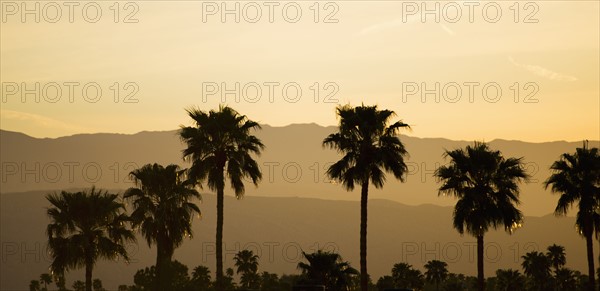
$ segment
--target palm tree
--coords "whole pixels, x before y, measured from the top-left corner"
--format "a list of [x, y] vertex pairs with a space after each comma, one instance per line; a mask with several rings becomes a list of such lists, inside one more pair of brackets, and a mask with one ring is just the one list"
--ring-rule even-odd
[[156, 265], [155, 290], [168, 290], [169, 278], [166, 277], [171, 263], [174, 250], [182, 244], [184, 237], [192, 237], [192, 231], [191, 223], [195, 213], [200, 214], [198, 206], [190, 201], [194, 198], [200, 199], [200, 194], [194, 189], [194, 185], [183, 179], [184, 170], [182, 170], [176, 165], [163, 166], [155, 163], [146, 165], [139, 169], [134, 170], [130, 174], [136, 186], [128, 189], [124, 194], [125, 199], [133, 201], [133, 211], [131, 215], [131, 223], [134, 229], [139, 229], [149, 246], [156, 244], [157, 248]]
[[45, 197], [53, 207], [47, 209], [47, 213], [52, 222], [47, 226], [48, 246], [52, 259], [51, 268], [52, 272], [60, 274], [69, 269], [85, 267], [85, 290], [92, 291], [92, 271], [97, 259], [116, 259], [121, 255], [127, 262], [128, 258], [125, 246], [126, 242], [135, 240], [133, 232], [125, 227], [128, 217], [124, 212], [125, 206], [117, 200], [119, 194], [111, 194], [106, 191], [97, 190], [93, 187], [88, 191], [82, 191], [74, 193], [63, 191], [59, 194], [50, 194]]
[[574, 271], [567, 268], [560, 268], [556, 274], [556, 290], [563, 291], [565, 291], [576, 290], [577, 286], [577, 279]]
[[86, 286], [85, 283], [79, 280], [76, 280], [72, 285], [73, 289], [76, 291], [81, 291], [86, 290]]
[[558, 274], [559, 269], [565, 265], [566, 263], [566, 258], [565, 249], [564, 247], [559, 245], [553, 244], [547, 248], [547, 252], [546, 254], [555, 270], [555, 274]]
[[31, 280], [29, 286], [29, 290], [32, 291], [39, 291], [40, 289], [40, 282], [37, 280]]
[[458, 149], [445, 152], [444, 156], [452, 158], [450, 164], [437, 169], [435, 174], [443, 183], [439, 190], [439, 195], [453, 195], [458, 198], [453, 215], [453, 224], [460, 234], [467, 232], [477, 238], [478, 290], [483, 291], [485, 287], [484, 282], [484, 235], [492, 225], [495, 229], [502, 225], [510, 233], [522, 222], [522, 213], [516, 207], [519, 203], [519, 190], [518, 183], [529, 178], [523, 167], [522, 158], [504, 158], [500, 152], [491, 150], [486, 143], [475, 142], [473, 146], [468, 146], [464, 149]]
[[413, 268], [410, 264], [404, 263], [398, 263], [393, 266], [392, 271], [392, 276], [397, 287], [404, 288], [421, 289], [424, 284], [424, 280], [422, 273], [418, 270]]
[[445, 280], [448, 274], [447, 266], [448, 266], [446, 262], [441, 261], [437, 260], [432, 260], [428, 262], [424, 266], [426, 270], [425, 275], [427, 281], [435, 283], [436, 287], [436, 290], [439, 290], [439, 284]]
[[317, 284], [326, 286], [327, 290], [334, 291], [343, 291], [347, 290], [351, 284], [352, 278], [358, 275], [358, 271], [350, 266], [348, 262], [343, 261], [340, 255], [336, 253], [319, 250], [318, 251], [310, 254], [302, 252], [303, 256], [307, 262], [299, 262], [297, 266], [308, 279], [310, 284]]
[[519, 270], [507, 269], [498, 269], [496, 272], [497, 283], [496, 284], [496, 290], [500, 291], [525, 290], [525, 281], [524, 276], [520, 274]]
[[200, 291], [208, 290], [211, 286], [211, 277], [209, 268], [205, 266], [201, 265], [195, 267], [192, 273], [191, 284], [193, 289], [196, 290], [202, 290]]
[[188, 172], [191, 181], [201, 183], [206, 180], [210, 190], [217, 192], [216, 266], [216, 291], [223, 291], [223, 261], [222, 252], [225, 178], [228, 177], [238, 199], [243, 197], [245, 190], [243, 180], [249, 177], [256, 186], [262, 175], [258, 165], [250, 154], [259, 155], [264, 146], [256, 136], [252, 135], [250, 131], [260, 129], [260, 125], [226, 106], [220, 106], [218, 111], [205, 112], [195, 108], [188, 109], [187, 113], [193, 120], [195, 125], [191, 127], [182, 126], [179, 132], [181, 138], [188, 146], [183, 152], [183, 159], [192, 161], [192, 165]]
[[339, 119], [338, 132], [331, 134], [324, 139], [323, 146], [336, 150], [344, 155], [341, 159], [328, 168], [327, 173], [331, 179], [339, 181], [348, 191], [352, 191], [357, 183], [361, 186], [360, 259], [361, 291], [367, 291], [368, 287], [367, 258], [367, 206], [369, 182], [377, 188], [382, 188], [386, 180], [385, 172], [391, 172], [395, 178], [404, 181], [403, 175], [407, 172], [407, 167], [404, 161], [404, 156], [408, 154], [398, 136], [399, 128], [410, 128], [407, 124], [400, 121], [389, 124], [395, 113], [389, 110], [378, 110], [377, 106], [363, 106], [351, 107], [347, 105], [336, 108]]
[[600, 229], [600, 214], [596, 211], [600, 205], [600, 155], [597, 148], [588, 148], [588, 143], [585, 141], [582, 148], [577, 148], [574, 154], [565, 153], [561, 155], [560, 160], [554, 162], [550, 168], [553, 173], [545, 182], [545, 188], [550, 187], [552, 192], [561, 194], [555, 210], [555, 215], [566, 215], [568, 211], [574, 204], [578, 203], [578, 211], [576, 219], [576, 225], [580, 234], [584, 236], [586, 240], [588, 266], [589, 286], [589, 290], [595, 290], [595, 274], [593, 250], [593, 234]]
[[105, 291], [105, 289], [103, 287], [102, 281], [99, 279], [94, 279], [93, 282], [93, 290], [96, 291]]
[[44, 290], [48, 290], [47, 288], [48, 284], [52, 283], [52, 277], [51, 275], [47, 273], [44, 273], [40, 275], [40, 280], [39, 280], [43, 285], [44, 283]]
[[549, 286], [549, 281], [551, 278], [551, 262], [549, 258], [544, 253], [533, 251], [522, 256], [523, 260], [522, 265], [525, 275], [526, 275], [530, 278], [532, 286], [531, 290], [548, 290]]
[[242, 288], [251, 288], [255, 287], [257, 279], [259, 279], [258, 274], [257, 274], [259, 262], [258, 263], [259, 258], [256, 254], [255, 256], [252, 251], [248, 250], [242, 250], [235, 255], [234, 259], [237, 269], [236, 273], [239, 274], [241, 273], [242, 275], [240, 282]]

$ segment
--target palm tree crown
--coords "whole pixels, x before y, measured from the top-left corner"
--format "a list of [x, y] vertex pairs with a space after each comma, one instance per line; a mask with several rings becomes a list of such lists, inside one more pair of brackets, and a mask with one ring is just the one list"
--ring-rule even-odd
[[125, 227], [128, 217], [124, 213], [125, 208], [123, 204], [117, 201], [118, 195], [92, 188], [88, 191], [82, 191], [74, 193], [63, 191], [59, 194], [50, 194], [46, 196], [52, 207], [48, 208], [47, 213], [52, 222], [47, 226], [48, 248], [52, 257], [51, 269], [53, 273], [62, 274], [65, 270], [86, 267], [86, 290], [91, 291], [92, 285], [92, 269], [98, 259], [115, 259], [120, 256], [128, 260], [125, 244], [126, 242], [135, 240], [133, 232]]

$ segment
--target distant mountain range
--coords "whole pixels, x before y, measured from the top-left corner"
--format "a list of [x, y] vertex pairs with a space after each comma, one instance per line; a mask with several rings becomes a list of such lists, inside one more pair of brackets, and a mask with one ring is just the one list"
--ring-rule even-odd
[[[147, 163], [178, 164], [186, 168], [190, 164], [183, 161], [181, 155], [184, 145], [180, 142], [176, 131], [152, 132], [141, 132], [133, 135], [121, 134], [81, 134], [53, 139], [45, 138], [34, 138], [21, 133], [0, 130], [0, 144], [2, 187], [0, 193], [96, 186], [111, 189], [122, 189], [132, 186], [127, 177], [130, 171]], [[282, 127], [273, 127], [266, 125], [256, 133], [267, 147], [258, 159], [264, 177], [258, 188], [247, 186], [247, 196], [286, 197], [307, 197], [340, 200], [359, 200], [358, 193], [349, 193], [326, 178], [325, 168], [340, 157], [335, 151], [322, 148], [321, 143], [324, 137], [335, 131], [335, 127], [324, 127], [314, 124], [299, 124]], [[419, 138], [401, 135], [410, 156], [407, 160], [409, 171], [405, 184], [390, 178], [382, 190], [371, 190], [370, 198], [387, 199], [409, 205], [432, 204], [449, 206], [456, 202], [453, 198], [437, 196], [438, 185], [432, 175], [433, 171], [445, 162], [442, 156], [444, 150], [463, 147], [473, 141], [455, 141], [438, 138]], [[526, 215], [541, 216], [552, 212], [558, 197], [543, 189], [542, 183], [549, 175], [548, 167], [564, 152], [574, 152], [576, 147], [581, 146], [581, 142], [559, 142], [531, 143], [518, 141], [494, 140], [490, 142], [492, 148], [501, 150], [505, 156], [523, 157], [532, 179], [522, 187], [522, 203], [521, 208]], [[599, 141], [590, 143], [598, 147]]]

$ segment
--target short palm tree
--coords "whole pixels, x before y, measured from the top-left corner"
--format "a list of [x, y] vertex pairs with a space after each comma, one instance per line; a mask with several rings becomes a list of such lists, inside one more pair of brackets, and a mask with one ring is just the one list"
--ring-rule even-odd
[[52, 222], [47, 226], [48, 246], [52, 259], [51, 269], [53, 273], [63, 274], [65, 270], [76, 268], [85, 267], [85, 290], [92, 291], [92, 271], [97, 259], [115, 259], [120, 256], [128, 260], [125, 243], [135, 240], [133, 232], [125, 227], [128, 218], [124, 212], [125, 208], [123, 204], [117, 200], [119, 195], [91, 188], [91, 190], [74, 193], [63, 191], [59, 194], [50, 194], [46, 196], [52, 207], [48, 208], [47, 213]]
[[568, 211], [573, 205], [577, 204], [578, 210], [576, 221], [576, 225], [581, 235], [585, 237], [586, 241], [588, 266], [589, 286], [589, 290], [595, 290], [595, 274], [593, 250], [593, 235], [599, 231], [600, 227], [600, 215], [597, 210], [600, 208], [600, 155], [597, 148], [588, 148], [588, 143], [585, 141], [582, 148], [577, 148], [574, 154], [565, 153], [561, 155], [560, 160], [554, 162], [550, 168], [553, 173], [545, 182], [545, 188], [550, 187], [552, 192], [561, 194], [556, 208], [554, 212], [557, 215], [566, 215]]
[[528, 176], [524, 169], [521, 158], [504, 158], [500, 152], [491, 150], [486, 143], [475, 142], [473, 146], [468, 146], [464, 149], [458, 149], [445, 152], [445, 156], [451, 159], [450, 164], [437, 169], [434, 175], [441, 180], [442, 185], [439, 189], [439, 195], [453, 195], [458, 198], [453, 215], [453, 224], [460, 234], [466, 232], [477, 238], [477, 253], [478, 287], [480, 291], [484, 290], [484, 235], [491, 226], [496, 229], [501, 225], [510, 233], [521, 224], [523, 215], [516, 207], [520, 202], [518, 183], [527, 179]]
[[201, 183], [206, 181], [210, 190], [217, 192], [216, 260], [216, 291], [224, 291], [223, 278], [223, 255], [222, 251], [224, 206], [224, 196], [225, 178], [228, 178], [237, 198], [242, 198], [245, 192], [244, 179], [250, 178], [256, 186], [262, 175], [257, 162], [253, 159], [252, 154], [259, 155], [264, 148], [263, 144], [256, 136], [252, 135], [251, 131], [260, 129], [260, 125], [227, 106], [220, 106], [219, 110], [206, 112], [193, 108], [187, 110], [188, 115], [193, 119], [194, 126], [188, 127], [182, 126], [179, 132], [181, 139], [187, 144], [187, 148], [183, 150], [183, 159], [193, 162], [188, 172], [190, 181]]
[[551, 262], [549, 258], [543, 252], [532, 251], [522, 256], [523, 260], [522, 265], [524, 272], [530, 279], [531, 286], [530, 287], [531, 290], [538, 290], [540, 291], [549, 290], [549, 284], [551, 277]]
[[424, 282], [424, 278], [422, 274], [418, 269], [414, 269], [411, 265], [403, 262], [394, 264], [392, 271], [392, 277], [396, 286], [402, 288], [407, 288], [419, 290], [423, 288]]
[[41, 286], [39, 281], [37, 280], [31, 280], [29, 286], [29, 290], [32, 291], [38, 291], [40, 290], [40, 286]]
[[40, 275], [40, 280], [39, 280], [43, 285], [44, 283], [44, 289], [47, 290], [48, 290], [48, 284], [52, 283], [52, 277], [51, 275], [47, 273], [44, 273]]
[[563, 267], [566, 263], [566, 258], [565, 249], [564, 247], [559, 245], [553, 244], [547, 248], [547, 252], [546, 254], [555, 270], [555, 274], [557, 274], [561, 267]]
[[326, 286], [326, 290], [337, 291], [345, 291], [349, 289], [352, 279], [358, 275], [358, 271], [350, 266], [348, 262], [343, 261], [340, 255], [336, 253], [319, 250], [316, 252], [308, 254], [304, 252], [302, 252], [304, 258], [307, 262], [299, 262], [297, 266], [308, 279], [310, 284], [318, 284]]
[[209, 268], [205, 266], [201, 265], [199, 265], [193, 269], [192, 276], [192, 277], [190, 281], [192, 288], [195, 290], [203, 291], [210, 290], [211, 286], [211, 277]]
[[340, 182], [348, 191], [352, 191], [357, 183], [361, 188], [360, 257], [361, 291], [367, 291], [368, 287], [367, 256], [367, 208], [369, 183], [371, 183], [377, 188], [382, 188], [386, 180], [385, 172], [391, 172], [395, 178], [404, 181], [403, 177], [408, 170], [403, 158], [408, 154], [398, 136], [400, 128], [410, 128], [407, 124], [400, 121], [391, 123], [391, 119], [396, 114], [389, 110], [378, 110], [377, 106], [363, 106], [352, 107], [348, 105], [336, 108], [339, 119], [338, 132], [331, 134], [324, 139], [323, 146], [334, 149], [345, 156], [328, 168], [327, 173], [330, 178]]
[[435, 283], [436, 287], [436, 290], [439, 290], [439, 284], [445, 280], [448, 275], [447, 263], [442, 261], [436, 260], [432, 260], [428, 262], [424, 266], [426, 270], [425, 275], [427, 281]]
[[258, 273], [259, 257], [249, 250], [242, 250], [235, 255], [234, 259], [237, 269], [236, 274], [243, 274], [240, 283], [242, 288], [251, 288], [255, 287], [257, 278], [259, 280]]
[[496, 272], [497, 283], [496, 284], [496, 290], [501, 291], [525, 290], [525, 279], [523, 275], [517, 270], [509, 269], [498, 269]]
[[134, 229], [138, 229], [150, 247], [155, 243], [157, 247], [156, 268], [156, 281], [154, 285], [155, 290], [165, 290], [169, 289], [168, 269], [171, 263], [174, 250], [182, 244], [184, 237], [192, 237], [192, 221], [194, 214], [201, 214], [198, 206], [191, 201], [195, 198], [200, 199], [200, 195], [192, 183], [187, 182], [184, 178], [185, 171], [180, 169], [177, 165], [171, 165], [164, 167], [158, 164], [148, 164], [129, 173], [137, 186], [128, 189], [124, 194], [126, 200], [132, 201], [133, 211], [131, 215], [131, 223]]

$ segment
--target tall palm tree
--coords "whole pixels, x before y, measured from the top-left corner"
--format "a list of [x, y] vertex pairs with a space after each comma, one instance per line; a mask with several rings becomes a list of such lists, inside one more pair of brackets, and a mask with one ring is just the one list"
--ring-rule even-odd
[[326, 286], [327, 290], [336, 291], [344, 291], [348, 290], [351, 284], [352, 278], [358, 275], [358, 271], [352, 267], [351, 267], [349, 263], [342, 260], [341, 256], [336, 253], [319, 250], [316, 252], [308, 254], [304, 252], [302, 252], [304, 259], [308, 262], [299, 262], [297, 266], [308, 279], [311, 284], [318, 284]]
[[541, 252], [533, 251], [522, 256], [523, 260], [522, 265], [524, 272], [530, 279], [531, 286], [530, 290], [539, 290], [541, 291], [549, 289], [549, 282], [551, 278], [551, 262], [548, 256]]
[[240, 281], [241, 287], [246, 288], [250, 288], [255, 287], [256, 280], [259, 279], [257, 272], [259, 263], [259, 257], [249, 250], [242, 250], [235, 255], [234, 259], [237, 269], [236, 273], [238, 274], [242, 273], [242, 277]]
[[388, 110], [378, 110], [377, 106], [363, 106], [352, 107], [348, 105], [336, 108], [339, 119], [338, 132], [331, 134], [324, 139], [323, 146], [334, 149], [345, 156], [328, 168], [327, 173], [330, 178], [340, 182], [348, 191], [352, 191], [357, 183], [361, 188], [360, 257], [360, 270], [361, 276], [360, 285], [362, 291], [367, 291], [368, 287], [367, 258], [367, 205], [369, 184], [371, 183], [377, 188], [382, 188], [386, 180], [385, 172], [391, 172], [395, 178], [404, 181], [403, 175], [408, 171], [403, 159], [407, 152], [397, 134], [401, 128], [410, 128], [407, 124], [398, 121], [390, 124], [391, 118], [395, 116], [395, 112]]
[[196, 108], [191, 108], [186, 111], [194, 122], [194, 126], [188, 127], [182, 126], [179, 132], [181, 139], [187, 144], [187, 148], [183, 150], [183, 160], [189, 160], [193, 163], [188, 172], [190, 181], [202, 183], [206, 180], [210, 190], [217, 192], [216, 266], [216, 291], [223, 291], [223, 261], [222, 252], [225, 180], [227, 176], [238, 200], [243, 197], [245, 190], [243, 180], [249, 177], [256, 186], [262, 175], [258, 165], [251, 154], [259, 155], [264, 148], [262, 142], [255, 136], [251, 134], [252, 130], [260, 129], [260, 125], [227, 106], [220, 106], [218, 111], [213, 110], [206, 112]]
[[497, 269], [496, 272], [497, 283], [496, 284], [496, 290], [501, 291], [525, 290], [525, 280], [523, 276], [518, 270], [508, 269]]
[[569, 208], [575, 204], [579, 205], [576, 220], [576, 225], [580, 234], [584, 236], [586, 240], [588, 266], [589, 286], [589, 290], [595, 290], [595, 275], [593, 249], [593, 234], [600, 229], [600, 214], [596, 211], [600, 205], [600, 155], [597, 148], [588, 148], [588, 143], [585, 141], [582, 148], [577, 148], [575, 154], [564, 153], [559, 160], [554, 162], [550, 168], [553, 173], [545, 182], [545, 188], [550, 187], [552, 192], [561, 194], [554, 212], [557, 215], [566, 215]]
[[52, 259], [51, 268], [52, 272], [62, 274], [66, 270], [76, 268], [85, 267], [85, 290], [92, 291], [92, 271], [97, 259], [115, 259], [120, 256], [128, 260], [125, 244], [129, 241], [135, 241], [134, 233], [124, 225], [129, 219], [124, 212], [125, 208], [123, 204], [117, 200], [119, 194], [111, 194], [106, 191], [97, 190], [93, 187], [88, 191], [82, 191], [74, 193], [63, 191], [59, 194], [50, 194], [45, 197], [52, 205], [46, 212], [52, 221], [47, 227], [48, 246]]
[[447, 266], [448, 266], [446, 262], [441, 261], [437, 260], [432, 260], [428, 262], [424, 266], [426, 270], [425, 275], [427, 281], [435, 283], [436, 287], [436, 290], [439, 290], [439, 284], [445, 280], [448, 274]]
[[165, 290], [169, 289], [168, 269], [171, 263], [174, 250], [182, 244], [184, 237], [192, 237], [192, 221], [194, 214], [201, 214], [198, 206], [190, 201], [195, 198], [200, 199], [200, 194], [194, 189], [194, 185], [183, 178], [184, 171], [176, 165], [163, 166], [155, 163], [146, 165], [129, 173], [136, 186], [128, 189], [124, 194], [125, 199], [133, 202], [133, 211], [130, 217], [133, 228], [139, 230], [150, 247], [155, 243], [157, 247], [156, 266], [156, 281], [154, 285], [155, 290]]
[[47, 288], [48, 284], [52, 283], [52, 277], [51, 275], [47, 273], [44, 273], [40, 275], [40, 280], [39, 280], [43, 285], [44, 283], [44, 289], [47, 290], [48, 290]]
[[565, 249], [564, 247], [559, 245], [553, 244], [547, 248], [547, 252], [546, 254], [555, 270], [555, 274], [558, 274], [559, 269], [565, 265], [566, 263], [566, 258]]
[[442, 181], [442, 185], [439, 189], [439, 195], [453, 195], [458, 198], [453, 215], [453, 224], [460, 234], [466, 232], [477, 238], [477, 253], [478, 287], [480, 291], [484, 290], [484, 235], [491, 226], [495, 229], [502, 225], [510, 233], [522, 222], [522, 213], [515, 207], [520, 203], [518, 183], [529, 178], [523, 167], [521, 158], [504, 158], [500, 152], [491, 150], [486, 143], [475, 142], [473, 146], [468, 146], [464, 149], [458, 149], [445, 152], [444, 156], [451, 159], [450, 164], [437, 169], [434, 175]]

